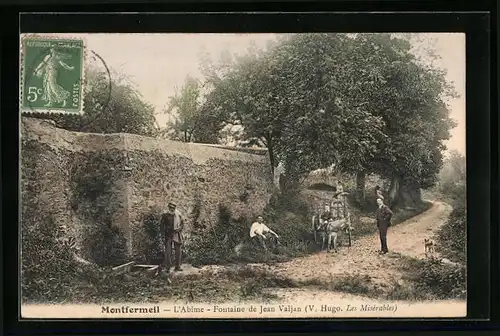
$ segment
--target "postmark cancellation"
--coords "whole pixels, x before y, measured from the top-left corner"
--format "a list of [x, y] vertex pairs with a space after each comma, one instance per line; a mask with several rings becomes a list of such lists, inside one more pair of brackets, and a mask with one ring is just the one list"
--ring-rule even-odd
[[72, 114], [82, 114], [84, 106], [85, 52], [85, 41], [80, 38], [67, 38], [47, 37], [31, 35], [22, 35], [20, 41], [20, 105], [21, 113], [49, 113]]

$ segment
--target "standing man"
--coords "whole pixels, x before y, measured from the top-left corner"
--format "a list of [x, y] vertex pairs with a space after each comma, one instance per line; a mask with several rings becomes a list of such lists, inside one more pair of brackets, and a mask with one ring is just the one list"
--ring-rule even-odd
[[182, 271], [181, 266], [181, 249], [183, 241], [182, 240], [182, 232], [184, 225], [184, 219], [180, 212], [176, 209], [176, 205], [173, 203], [168, 203], [168, 211], [162, 214], [160, 225], [161, 231], [164, 235], [165, 251], [164, 261], [163, 264], [167, 273], [169, 273], [171, 267], [172, 249], [172, 244], [174, 245], [175, 251], [175, 271]]
[[257, 221], [252, 224], [250, 230], [250, 236], [252, 239], [256, 237], [259, 241], [265, 250], [267, 251], [267, 248], [265, 244], [265, 240], [269, 234], [273, 235], [277, 238], [279, 238], [277, 234], [266, 226], [263, 222], [263, 217], [258, 215], [257, 220]]
[[380, 236], [381, 245], [381, 249], [380, 254], [384, 254], [388, 253], [387, 240], [387, 233], [393, 213], [388, 206], [384, 204], [382, 199], [378, 198], [377, 201], [378, 208], [376, 212], [376, 219], [379, 232]]

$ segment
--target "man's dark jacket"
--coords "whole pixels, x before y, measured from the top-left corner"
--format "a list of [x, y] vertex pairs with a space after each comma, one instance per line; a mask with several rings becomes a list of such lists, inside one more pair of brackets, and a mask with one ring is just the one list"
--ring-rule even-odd
[[393, 213], [387, 205], [382, 205], [382, 207], [378, 208], [376, 214], [377, 224], [380, 225], [385, 225], [390, 226]]
[[164, 213], [161, 215], [160, 228], [161, 234], [165, 235], [165, 237], [172, 237], [174, 233], [174, 214], [168, 213]]

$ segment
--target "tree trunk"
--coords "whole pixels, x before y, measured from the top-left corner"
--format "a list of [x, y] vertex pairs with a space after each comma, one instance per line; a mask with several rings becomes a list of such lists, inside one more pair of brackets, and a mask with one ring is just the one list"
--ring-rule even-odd
[[287, 186], [286, 175], [285, 176], [282, 172], [279, 177], [279, 188], [282, 192], [283, 191], [285, 190]]
[[415, 196], [418, 200], [418, 201], [422, 203], [423, 202], [422, 197], [421, 188], [418, 188], [416, 191]]
[[269, 147], [268, 148], [268, 153], [270, 161], [271, 168], [271, 172], [273, 175], [274, 176], [275, 167], [275, 163], [273, 147], [271, 146]]
[[394, 208], [397, 204], [399, 200], [398, 200], [400, 185], [400, 177], [394, 174], [393, 175], [391, 181], [390, 188], [389, 188], [387, 204], [390, 208]]
[[399, 190], [399, 194], [398, 198], [401, 206], [406, 207], [417, 208], [422, 204], [421, 193], [419, 185], [415, 183], [408, 183], [402, 182]]
[[356, 175], [356, 198], [358, 202], [363, 203], [365, 202], [365, 191], [366, 173], [363, 171], [359, 171]]
[[273, 175], [274, 177], [275, 165], [274, 150], [273, 145], [272, 136], [268, 135], [270, 136], [265, 137], [265, 141], [267, 146], [269, 158], [270, 160], [272, 177]]

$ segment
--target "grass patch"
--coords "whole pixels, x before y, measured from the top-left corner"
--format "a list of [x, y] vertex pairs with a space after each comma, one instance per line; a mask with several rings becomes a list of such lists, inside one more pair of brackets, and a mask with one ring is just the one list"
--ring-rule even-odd
[[423, 260], [401, 256], [400, 270], [404, 272], [403, 281], [400, 283], [395, 283], [387, 298], [397, 300], [423, 300], [446, 299], [465, 299], [466, 295], [466, 270], [464, 266], [458, 265], [445, 264], [435, 259], [427, 259]]
[[245, 299], [253, 299], [260, 298], [268, 301], [274, 299], [278, 298], [276, 294], [272, 293], [271, 289], [278, 288], [294, 288], [299, 287], [299, 284], [291, 279], [284, 277], [277, 276], [274, 274], [266, 270], [254, 268], [248, 266], [244, 266], [236, 269], [227, 269], [221, 276], [228, 279], [233, 283], [238, 283], [240, 290], [240, 298]]
[[457, 299], [465, 299], [466, 295], [466, 271], [464, 267], [459, 265], [444, 264], [437, 260], [422, 260], [400, 255], [394, 255], [393, 258], [398, 258], [400, 262], [399, 269], [403, 274], [402, 280], [393, 280], [392, 283], [382, 285], [372, 280], [369, 275], [353, 274], [349, 274], [337, 276], [329, 281], [324, 281], [317, 279], [312, 279], [300, 282], [300, 286], [323, 290], [347, 293], [377, 299], [411, 301]]
[[238, 282], [243, 280], [261, 284], [263, 288], [264, 287], [294, 288], [299, 286], [299, 284], [293, 280], [285, 277], [278, 276], [271, 272], [267, 270], [259, 268], [247, 266], [242, 266], [235, 269], [228, 269], [223, 272], [221, 276], [233, 281]]
[[141, 272], [121, 274], [114, 274], [108, 269], [85, 270], [74, 275], [71, 282], [66, 285], [60, 296], [42, 297], [23, 297], [23, 303], [91, 303], [95, 304], [125, 302], [156, 303], [162, 301], [204, 302], [217, 303], [243, 300], [262, 300], [267, 302], [279, 298], [272, 291], [276, 288], [297, 288], [299, 284], [288, 278], [277, 276], [267, 270], [245, 266], [236, 266], [219, 271], [205, 271], [201, 273], [184, 275], [180, 273], [173, 278], [172, 282], [168, 283], [164, 274], [156, 277]]
[[377, 298], [381, 296], [382, 292], [373, 281], [369, 275], [353, 274], [346, 274], [344, 275], [337, 276], [333, 279], [325, 282], [318, 279], [312, 279], [301, 282], [301, 286], [316, 288], [322, 290], [347, 293], [357, 295], [373, 298]]
[[371, 278], [367, 275], [362, 276], [360, 275], [344, 275], [334, 280], [327, 284], [325, 289], [335, 291], [353, 294], [358, 295], [362, 295], [366, 296], [374, 294], [372, 290], [373, 290], [372, 282]]

